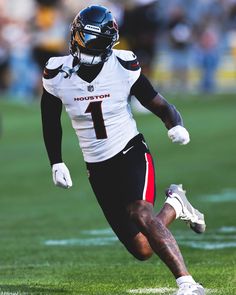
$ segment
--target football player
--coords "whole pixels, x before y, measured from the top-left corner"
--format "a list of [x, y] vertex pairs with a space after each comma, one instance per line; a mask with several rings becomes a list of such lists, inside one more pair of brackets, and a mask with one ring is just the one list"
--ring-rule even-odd
[[183, 121], [180, 114], [173, 105], [169, 104], [165, 98], [153, 88], [150, 82], [142, 73], [136, 56], [130, 51], [113, 49], [119, 37], [117, 24], [110, 11], [104, 7], [94, 5], [84, 9], [77, 14], [71, 26], [70, 54], [65, 56], [50, 58], [45, 68], [43, 76], [43, 85], [44, 89], [41, 102], [42, 119], [44, 140], [52, 169], [53, 180], [56, 185], [63, 188], [71, 188], [72, 182], [69, 171], [63, 160], [61, 151], [62, 129], [60, 120], [63, 104], [72, 122], [72, 125], [78, 137], [88, 172], [90, 184], [108, 222], [119, 239], [133, 256], [140, 260], [146, 260], [154, 253], [158, 255], [174, 275], [179, 289], [177, 295], [196, 294], [201, 295], [205, 294], [203, 287], [195, 281], [189, 273], [177, 244], [168, 227], [171, 222], [178, 218], [186, 221], [195, 232], [200, 233], [205, 232], [205, 223], [203, 214], [191, 206], [181, 185], [171, 184], [166, 193], [167, 197], [164, 206], [156, 216], [153, 209], [155, 198], [155, 174], [152, 156], [143, 135], [138, 132], [135, 121], [130, 110], [129, 99], [131, 95], [135, 95], [143, 105], [161, 119], [168, 131], [168, 135], [172, 142], [184, 145], [190, 141], [189, 134], [183, 125]]

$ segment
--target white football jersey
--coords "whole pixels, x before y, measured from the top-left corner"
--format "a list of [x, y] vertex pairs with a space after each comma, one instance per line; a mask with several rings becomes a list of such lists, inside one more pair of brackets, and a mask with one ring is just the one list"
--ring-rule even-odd
[[49, 78], [43, 78], [43, 85], [46, 90], [53, 95], [60, 98], [66, 110], [69, 115], [76, 133], [86, 162], [99, 162], [110, 158], [120, 152], [125, 146], [131, 138], [138, 134], [138, 131], [130, 109], [129, 100], [131, 87], [140, 76], [140, 68], [137, 63], [135, 64], [136, 57], [131, 51], [119, 50], [113, 50], [113, 53], [105, 63], [101, 71], [94, 80], [90, 83], [83, 80], [74, 72], [71, 77], [65, 78], [65, 74], [59, 71], [62, 67], [68, 67], [72, 69], [73, 57], [70, 55], [59, 57], [50, 58], [46, 67], [50, 71], [56, 73]]

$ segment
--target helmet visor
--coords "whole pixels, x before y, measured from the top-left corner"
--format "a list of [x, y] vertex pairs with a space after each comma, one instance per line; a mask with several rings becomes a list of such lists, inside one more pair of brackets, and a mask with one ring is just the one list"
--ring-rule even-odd
[[99, 35], [95, 35], [90, 33], [79, 31], [77, 31], [75, 37], [75, 39], [79, 45], [87, 49], [97, 51], [103, 52], [105, 50], [112, 44], [112, 38], [106, 37]]

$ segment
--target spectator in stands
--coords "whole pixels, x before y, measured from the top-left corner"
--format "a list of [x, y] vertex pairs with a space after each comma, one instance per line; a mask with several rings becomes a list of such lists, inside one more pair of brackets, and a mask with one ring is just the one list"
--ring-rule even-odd
[[10, 77], [9, 68], [9, 58], [10, 60], [9, 51], [9, 45], [6, 41], [3, 36], [3, 29], [2, 31], [3, 25], [6, 21], [4, 17], [0, 14], [0, 92], [2, 92], [6, 90], [9, 86], [10, 82], [9, 75]]
[[[233, 63], [236, 59], [236, 0], [119, 0], [87, 0], [86, 5], [99, 3], [108, 7], [113, 13], [118, 21], [120, 29], [120, 39], [122, 48], [132, 49], [138, 56], [145, 73], [153, 79], [159, 65], [164, 77], [162, 86], [168, 85], [164, 82], [169, 83], [169, 79], [166, 73], [170, 61], [172, 77], [171, 84], [174, 91], [182, 91], [188, 84], [189, 67], [192, 71], [191, 64], [192, 48], [197, 46], [201, 59], [198, 59], [198, 66], [203, 63], [202, 52], [206, 54], [205, 29], [205, 21], [210, 19], [216, 33], [220, 35], [220, 45], [224, 50], [223, 56], [226, 55], [229, 66], [228, 70], [233, 71]], [[23, 98], [35, 94], [35, 85], [40, 76], [36, 69], [35, 62], [41, 70], [50, 56], [56, 56], [65, 54], [65, 40], [69, 38], [68, 30], [69, 22], [74, 11], [84, 7], [84, 1], [70, 0], [30, 0], [18, 1], [0, 0], [0, 91], [9, 91], [15, 95], [19, 94]], [[192, 38], [195, 31], [195, 26], [201, 24], [204, 34], [198, 34], [196, 39]], [[124, 45], [123, 41], [129, 38], [131, 42]], [[207, 54], [209, 63], [210, 51], [208, 45]], [[210, 28], [210, 35], [215, 34]], [[168, 42], [170, 50], [166, 48]], [[24, 79], [19, 78], [24, 74]], [[206, 34], [209, 35], [209, 27]], [[165, 54], [159, 55], [159, 51]], [[159, 84], [163, 81], [159, 78]], [[157, 64], [158, 59], [162, 62]], [[214, 44], [211, 50], [214, 51]]]
[[154, 0], [134, 0], [129, 6], [128, 4], [124, 14], [124, 19], [123, 26], [120, 28], [121, 36], [125, 36], [128, 41], [128, 46], [138, 57], [144, 73], [150, 77], [151, 75], [153, 63], [156, 53], [156, 43], [158, 31], [161, 27], [159, 16], [158, 7], [158, 1]]
[[43, 70], [44, 67], [49, 58], [53, 56], [59, 56], [63, 54], [65, 50], [66, 43], [65, 42], [68, 26], [68, 25], [64, 19], [62, 11], [60, 8], [61, 0], [55, 0], [51, 1], [47, 0], [37, 0], [38, 5], [37, 6], [34, 21], [34, 26], [33, 51], [33, 55], [35, 59], [41, 70]]
[[8, 1], [1, 1], [1, 19], [2, 19], [0, 29], [1, 56], [3, 61], [2, 68], [1, 85], [12, 98], [17, 99], [27, 99], [33, 96], [34, 88], [34, 72], [31, 57], [31, 50], [30, 33], [28, 23], [30, 17], [30, 13], [27, 9], [34, 8], [32, 0], [25, 0], [24, 3]]
[[192, 43], [192, 26], [187, 17], [184, 10], [181, 6], [173, 7], [170, 13], [169, 23], [167, 25], [167, 30], [169, 38], [170, 55], [171, 63], [171, 73], [172, 77], [171, 82], [171, 87], [177, 90], [186, 89], [188, 86], [189, 63], [190, 61], [190, 51]]
[[215, 91], [216, 87], [216, 82], [215, 77], [219, 62], [219, 40], [217, 32], [215, 29], [209, 26], [210, 27], [203, 28], [199, 36], [196, 54], [197, 59], [199, 68], [201, 73], [200, 86], [200, 90], [203, 92], [211, 92]]

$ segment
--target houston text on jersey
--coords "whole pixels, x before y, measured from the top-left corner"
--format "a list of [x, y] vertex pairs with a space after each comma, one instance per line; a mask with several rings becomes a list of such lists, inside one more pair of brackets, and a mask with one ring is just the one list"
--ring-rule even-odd
[[105, 94], [103, 95], [96, 95], [92, 96], [80, 97], [76, 97], [75, 96], [74, 101], [78, 101], [91, 100], [102, 99], [111, 97], [110, 96], [110, 94]]

